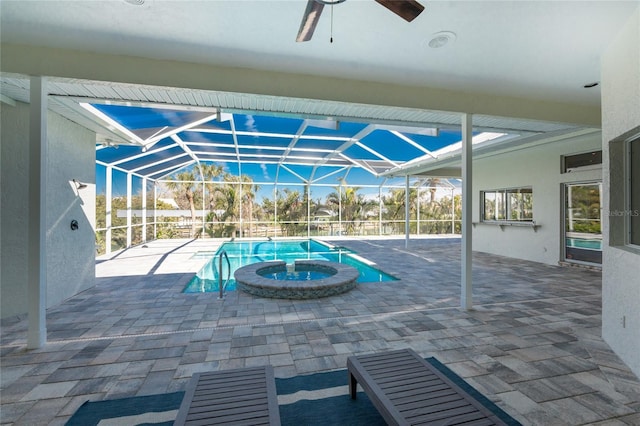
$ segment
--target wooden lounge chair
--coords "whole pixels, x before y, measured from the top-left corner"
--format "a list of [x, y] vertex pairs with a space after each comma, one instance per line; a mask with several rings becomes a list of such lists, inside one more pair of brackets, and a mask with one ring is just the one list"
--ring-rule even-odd
[[357, 384], [360, 383], [362, 387], [384, 419], [390, 425], [418, 425], [422, 424], [437, 425], [452, 425], [459, 424], [479, 426], [484, 425], [507, 425], [504, 422], [411, 349], [404, 349], [369, 355], [353, 356], [348, 358], [349, 386], [351, 398], [356, 399]]
[[194, 374], [188, 385], [174, 425], [280, 425], [280, 418], [273, 369], [270, 365], [262, 367], [248, 368]]

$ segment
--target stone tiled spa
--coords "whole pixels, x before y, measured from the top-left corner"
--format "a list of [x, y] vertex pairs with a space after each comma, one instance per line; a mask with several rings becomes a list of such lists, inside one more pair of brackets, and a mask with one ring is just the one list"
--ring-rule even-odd
[[223, 301], [215, 293], [185, 294], [180, 291], [206, 260], [192, 257], [196, 252], [215, 250], [222, 241], [204, 240], [155, 241], [96, 261], [96, 286], [47, 311], [48, 343], [43, 349], [26, 351], [26, 318], [4, 320], [1, 329], [1, 424], [30, 425], [64, 424], [84, 401], [181, 391], [194, 372], [268, 364], [274, 365], [276, 378], [345, 368], [347, 356], [410, 347], [423, 356], [434, 356], [524, 425], [640, 425], [640, 382], [601, 339], [601, 272], [577, 268], [549, 266], [474, 252], [474, 310], [460, 310], [460, 239], [422, 239], [411, 240], [406, 250], [404, 240], [342, 240], [339, 244], [354, 250], [400, 281], [359, 285], [350, 292], [316, 300], [267, 299], [231, 291]]

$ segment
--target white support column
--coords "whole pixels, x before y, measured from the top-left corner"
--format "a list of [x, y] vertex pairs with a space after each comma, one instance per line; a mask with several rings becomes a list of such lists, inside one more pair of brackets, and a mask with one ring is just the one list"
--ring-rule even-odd
[[274, 183], [274, 189], [273, 193], [274, 195], [273, 199], [274, 205], [274, 236], [272, 237], [276, 238], [278, 233], [278, 209], [277, 204], [278, 200], [277, 195], [277, 184]]
[[418, 186], [417, 188], [416, 211], [416, 219], [417, 223], [416, 230], [416, 235], [420, 235], [420, 210], [421, 206], [420, 199], [420, 190], [421, 186]]
[[242, 203], [242, 185], [240, 182], [238, 189], [239, 210], [239, 225], [240, 233], [239, 235], [242, 239], [243, 235], [243, 219], [242, 212], [243, 214]]
[[410, 229], [410, 205], [409, 207], [410, 199], [409, 193], [410, 191], [410, 180], [409, 175], [406, 176], [405, 195], [405, 248], [408, 248]]
[[28, 180], [28, 261], [27, 281], [28, 289], [28, 320], [27, 349], [35, 349], [43, 347], [46, 343], [47, 336], [46, 323], [46, 268], [47, 264], [46, 237], [46, 202], [47, 180], [46, 172], [47, 152], [47, 106], [46, 77], [30, 77], [30, 106]]
[[472, 185], [472, 114], [464, 114], [462, 120], [462, 135], [463, 139], [462, 144], [462, 230], [461, 283], [461, 307], [467, 310], [471, 309], [473, 305], [472, 296]]
[[105, 184], [105, 225], [106, 229], [105, 238], [105, 253], [107, 254], [111, 253], [112, 241], [112, 193], [113, 181], [112, 183], [113, 175], [113, 169], [110, 165], [106, 167]]
[[147, 179], [145, 176], [142, 180], [142, 200], [141, 198], [142, 206], [142, 242], [147, 242], [147, 229], [146, 231], [147, 223]]
[[311, 199], [310, 188], [310, 184], [311, 183], [307, 184], [307, 233], [307, 238], [310, 238], [310, 231], [311, 219], [310, 215], [311, 209]]
[[206, 192], [206, 184], [204, 178], [204, 176], [202, 176], [203, 181], [202, 186], [202, 225], [201, 238], [205, 238], [206, 222], [206, 215], [207, 217], [206, 208], [205, 198]]
[[378, 193], [379, 197], [379, 201], [378, 206], [379, 210], [378, 214], [379, 226], [379, 236], [382, 236], [383, 232], [382, 227], [382, 213], [383, 209], [382, 192], [382, 184], [381, 186], [380, 184]]
[[451, 192], [451, 200], [452, 204], [451, 209], [451, 224], [452, 228], [451, 233], [452, 235], [455, 234], [455, 205], [454, 190], [452, 187]]
[[153, 239], [156, 240], [157, 238], [157, 183], [155, 180], [153, 184], [154, 192], [154, 202], [153, 223]]
[[127, 214], [126, 221], [127, 219], [126, 238], [126, 246], [127, 248], [131, 247], [132, 243], [132, 182], [132, 174], [127, 172], [126, 185], [127, 196], [126, 203]]
[[342, 184], [340, 184], [338, 188], [339, 190], [339, 194], [338, 192], [339, 197], [338, 200], [339, 204], [338, 208], [339, 208], [338, 212], [339, 220], [338, 226], [340, 236], [341, 235], [343, 234], [342, 229]]

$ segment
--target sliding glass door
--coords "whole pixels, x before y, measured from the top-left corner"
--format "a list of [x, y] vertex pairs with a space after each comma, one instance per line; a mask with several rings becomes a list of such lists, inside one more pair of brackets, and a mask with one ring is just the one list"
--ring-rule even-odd
[[601, 209], [602, 182], [591, 182], [589, 183], [576, 183], [564, 184], [564, 257], [566, 261], [594, 264], [602, 264]]

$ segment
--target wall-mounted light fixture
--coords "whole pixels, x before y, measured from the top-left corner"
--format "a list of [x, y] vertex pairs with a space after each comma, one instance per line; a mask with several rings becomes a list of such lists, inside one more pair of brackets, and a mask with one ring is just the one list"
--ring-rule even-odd
[[79, 190], [83, 189], [87, 187], [87, 184], [85, 184], [76, 180], [77, 179], [72, 179], [72, 180], [76, 186], [76, 189]]

